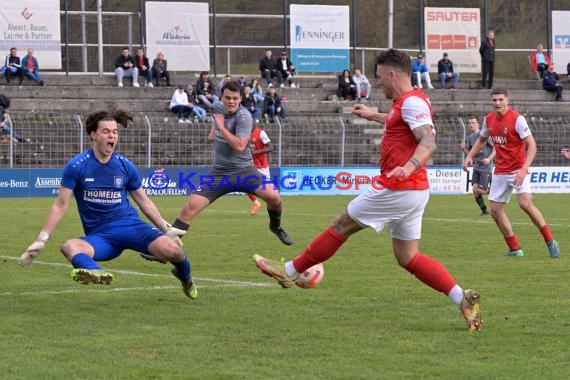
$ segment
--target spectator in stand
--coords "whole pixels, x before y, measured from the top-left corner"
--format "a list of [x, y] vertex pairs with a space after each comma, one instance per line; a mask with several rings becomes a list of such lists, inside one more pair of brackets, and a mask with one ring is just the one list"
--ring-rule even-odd
[[343, 98], [347, 100], [353, 100], [356, 96], [356, 86], [351, 74], [349, 70], [345, 69], [342, 73], [338, 78], [337, 96], [340, 98]]
[[442, 59], [438, 63], [438, 75], [442, 90], [443, 88], [444, 90], [446, 81], [452, 81], [452, 88], [457, 89], [460, 76], [458, 72], [454, 71], [453, 62], [450, 60], [447, 52], [445, 52]]
[[204, 105], [205, 109], [211, 112], [213, 108], [213, 103], [220, 99], [214, 94], [214, 86], [212, 82], [209, 77], [209, 72], [203, 71], [200, 75], [196, 85], [196, 96], [200, 103]]
[[352, 77], [354, 83], [356, 87], [356, 100], [365, 99], [369, 99], [371, 94], [371, 86], [370, 82], [367, 78], [362, 72], [360, 68], [355, 68], [354, 74]]
[[122, 51], [122, 54], [118, 56], [115, 62], [115, 73], [118, 87], [123, 87], [123, 79], [126, 75], [132, 77], [133, 87], [140, 87], [138, 83], [138, 70], [135, 58], [131, 54], [130, 56], [129, 48], [125, 47]]
[[205, 122], [207, 115], [207, 113], [205, 109], [197, 105], [196, 95], [194, 93], [192, 84], [188, 84], [185, 91], [187, 95], [188, 101], [188, 105], [192, 110], [192, 112], [197, 120], [200, 122]]
[[567, 146], [566, 146], [561, 149], [561, 154], [565, 159], [570, 160], [570, 148]]
[[17, 54], [17, 49], [14, 47], [12, 47], [9, 54], [6, 57], [4, 65], [2, 68], [2, 73], [6, 79], [6, 84], [9, 84], [10, 80], [10, 77], [19, 77], [19, 84], [22, 84], [24, 74], [21, 65], [21, 61]]
[[155, 82], [155, 86], [159, 86], [160, 79], [166, 79], [166, 84], [169, 88], [171, 86], [170, 77], [168, 70], [167, 61], [163, 52], [158, 52], [155, 59], [153, 60], [152, 71], [152, 77]]
[[222, 78], [223, 79], [219, 81], [214, 90], [214, 94], [219, 100], [221, 97], [222, 89], [228, 82], [232, 81], [231, 75], [227, 74]]
[[11, 134], [14, 143], [23, 142], [30, 142], [30, 140], [26, 138], [22, 135], [14, 130], [13, 130], [10, 118], [6, 111], [10, 106], [11, 101], [10, 98], [4, 95], [0, 95], [0, 120], [1, 142], [9, 142]]
[[567, 65], [567, 76], [568, 76], [567, 78], [570, 83], [570, 61]]
[[543, 78], [543, 74], [548, 68], [549, 63], [550, 65], [550, 60], [547, 53], [543, 51], [543, 44], [538, 44], [535, 53], [531, 54], [530, 59], [532, 66], [533, 72], [538, 74], [538, 78], [541, 79]]
[[543, 73], [542, 82], [543, 80], [543, 89], [547, 91], [556, 93], [555, 101], [561, 101], [562, 99], [563, 86], [558, 83], [559, 78], [558, 74], [554, 70], [554, 64], [550, 63], [546, 72]]
[[245, 89], [243, 91], [241, 105], [248, 110], [251, 114], [256, 123], [258, 123], [261, 116], [261, 109], [256, 99], [252, 94], [250, 85], [246, 85]]
[[273, 122], [275, 116], [279, 116], [281, 118], [285, 118], [285, 110], [281, 100], [281, 96], [277, 93], [274, 85], [271, 83], [264, 99], [264, 114], [267, 119], [268, 117], [270, 121]]
[[22, 60], [22, 68], [25, 76], [26, 76], [39, 85], [42, 86], [44, 85], [44, 81], [42, 80], [41, 75], [39, 71], [39, 66], [38, 61], [36, 57], [33, 56], [34, 52], [32, 48], [28, 48], [28, 52], [26, 56]]
[[272, 50], [266, 50], [265, 55], [260, 61], [259, 65], [259, 69], [262, 77], [266, 80], [268, 85], [272, 83], [272, 78], [277, 78], [278, 83], [279, 87], [283, 87], [283, 77], [280, 71], [276, 69], [276, 63], [272, 56]]
[[431, 77], [430, 79], [427, 63], [424, 56], [421, 52], [417, 57], [412, 63], [412, 84], [417, 88], [423, 89], [422, 83], [422, 79], [425, 80], [427, 88], [432, 89], [434, 88], [431, 82]]
[[177, 115], [179, 123], [184, 123], [193, 124], [189, 117], [192, 112], [192, 108], [189, 102], [188, 97], [185, 91], [185, 85], [179, 84], [172, 96], [169, 107], [171, 112]]
[[252, 94], [256, 100], [258, 104], [262, 104], [264, 100], [265, 95], [263, 90], [257, 79], [253, 79], [250, 85]]
[[494, 69], [495, 53], [495, 46], [494, 31], [490, 30], [488, 33], [488, 38], [482, 41], [479, 51], [482, 59], [482, 88], [491, 89], [493, 84]]
[[282, 78], [286, 79], [291, 89], [297, 87], [293, 82], [293, 76], [295, 72], [295, 67], [288, 57], [286, 52], [281, 52], [281, 58], [277, 59], [276, 66], [277, 70], [281, 73]]
[[240, 86], [241, 89], [244, 90], [247, 84], [247, 82], [245, 76], [240, 76], [238, 80], [237, 81]]
[[152, 81], [152, 70], [149, 64], [149, 61], [145, 54], [143, 49], [138, 49], [136, 57], [136, 65], [140, 75], [145, 78], [145, 87], [154, 87]]

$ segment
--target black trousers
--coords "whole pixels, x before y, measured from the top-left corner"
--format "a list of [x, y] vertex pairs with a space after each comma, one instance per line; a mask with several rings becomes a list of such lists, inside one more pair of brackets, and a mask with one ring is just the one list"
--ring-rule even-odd
[[556, 97], [555, 100], [558, 101], [561, 99], [563, 88], [561, 85], [558, 84], [554, 86], [543, 85], [543, 89], [549, 92], [554, 92], [556, 93]]
[[482, 61], [482, 87], [485, 88], [491, 88], [493, 84], [494, 68], [494, 61]]

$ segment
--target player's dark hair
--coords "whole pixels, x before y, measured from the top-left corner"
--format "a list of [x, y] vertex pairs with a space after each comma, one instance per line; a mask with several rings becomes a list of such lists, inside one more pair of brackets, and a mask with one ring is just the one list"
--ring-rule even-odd
[[390, 49], [382, 52], [376, 57], [375, 63], [376, 65], [389, 66], [398, 69], [402, 72], [411, 74], [412, 65], [410, 56], [406, 53], [400, 50], [394, 49]]
[[236, 81], [235, 80], [231, 80], [224, 85], [221, 90], [221, 94], [223, 94], [226, 89], [231, 92], [240, 92], [241, 94], [241, 88], [240, 84]]
[[491, 91], [491, 96], [501, 94], [506, 96], [504, 97], [508, 97], [508, 91], [506, 88], [496, 87], [498, 88], [493, 88], [492, 93]]
[[467, 120], [475, 119], [477, 122], [477, 123], [481, 123], [480, 122], [478, 117], [474, 115], [470, 115]]
[[115, 121], [124, 127], [127, 127], [129, 121], [132, 121], [133, 119], [132, 115], [128, 112], [121, 109], [113, 109], [109, 111], [96, 111], [88, 115], [85, 122], [87, 135], [89, 135], [97, 130], [99, 121]]

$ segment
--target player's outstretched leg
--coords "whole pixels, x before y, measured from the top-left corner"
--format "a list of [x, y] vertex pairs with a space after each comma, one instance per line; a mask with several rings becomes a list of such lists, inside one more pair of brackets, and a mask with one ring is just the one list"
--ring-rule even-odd
[[71, 270], [71, 278], [78, 283], [86, 285], [91, 284], [100, 284], [107, 285], [111, 284], [114, 278], [112, 274], [100, 269], [90, 269], [79, 268]]
[[284, 260], [278, 261], [268, 259], [258, 254], [254, 254], [253, 259], [257, 266], [262, 272], [268, 276], [275, 278], [278, 282], [281, 287], [285, 288], [289, 288], [293, 286], [295, 279], [293, 278], [289, 278], [286, 274], [284, 266]]
[[480, 299], [480, 295], [477, 291], [470, 289], [464, 291], [464, 296], [460, 306], [460, 310], [461, 310], [465, 318], [467, 324], [467, 328], [471, 331], [480, 330], [482, 326], [483, 322], [482, 317], [480, 311], [480, 307], [479, 303]]
[[198, 296], [197, 286], [191, 277], [187, 280], [183, 279], [179, 274], [176, 268], [172, 268], [171, 272], [176, 278], [180, 280], [184, 294], [188, 297], [192, 299], [196, 299]]

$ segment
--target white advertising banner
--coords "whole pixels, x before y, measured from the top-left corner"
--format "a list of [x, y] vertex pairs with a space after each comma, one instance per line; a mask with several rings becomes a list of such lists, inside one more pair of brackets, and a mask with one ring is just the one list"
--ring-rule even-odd
[[566, 73], [566, 66], [570, 61], [570, 11], [552, 11], [552, 25], [553, 51], [552, 60], [555, 64], [555, 70], [558, 74], [562, 74]]
[[458, 72], [469, 72], [476, 73], [481, 72], [481, 58], [478, 50], [481, 43], [480, 27], [481, 28], [480, 12], [479, 8], [442, 8], [426, 7], [424, 12], [425, 22], [425, 36], [426, 58], [429, 65], [429, 71], [437, 73], [437, 63], [442, 57], [444, 52], [449, 53], [449, 59], [453, 62], [454, 70]]
[[146, 31], [147, 53], [150, 61], [155, 58], [158, 52], [164, 53], [168, 63], [168, 70], [183, 71], [206, 71], [210, 69], [209, 42], [209, 22], [208, 3], [174, 2], [145, 2], [146, 14]]
[[349, 6], [303, 5], [291, 4], [290, 9], [290, 24], [291, 58], [298, 72], [340, 72], [350, 67], [349, 49], [350, 45], [350, 37]]
[[60, 19], [60, 0], [28, 0], [24, 1], [0, 0], [0, 51], [1, 67], [4, 63], [4, 57], [9, 54], [10, 48], [15, 47], [18, 51], [18, 57], [23, 58], [27, 53], [28, 48], [34, 49], [34, 55], [38, 60], [40, 70], [49, 69], [62, 69], [61, 54]]

